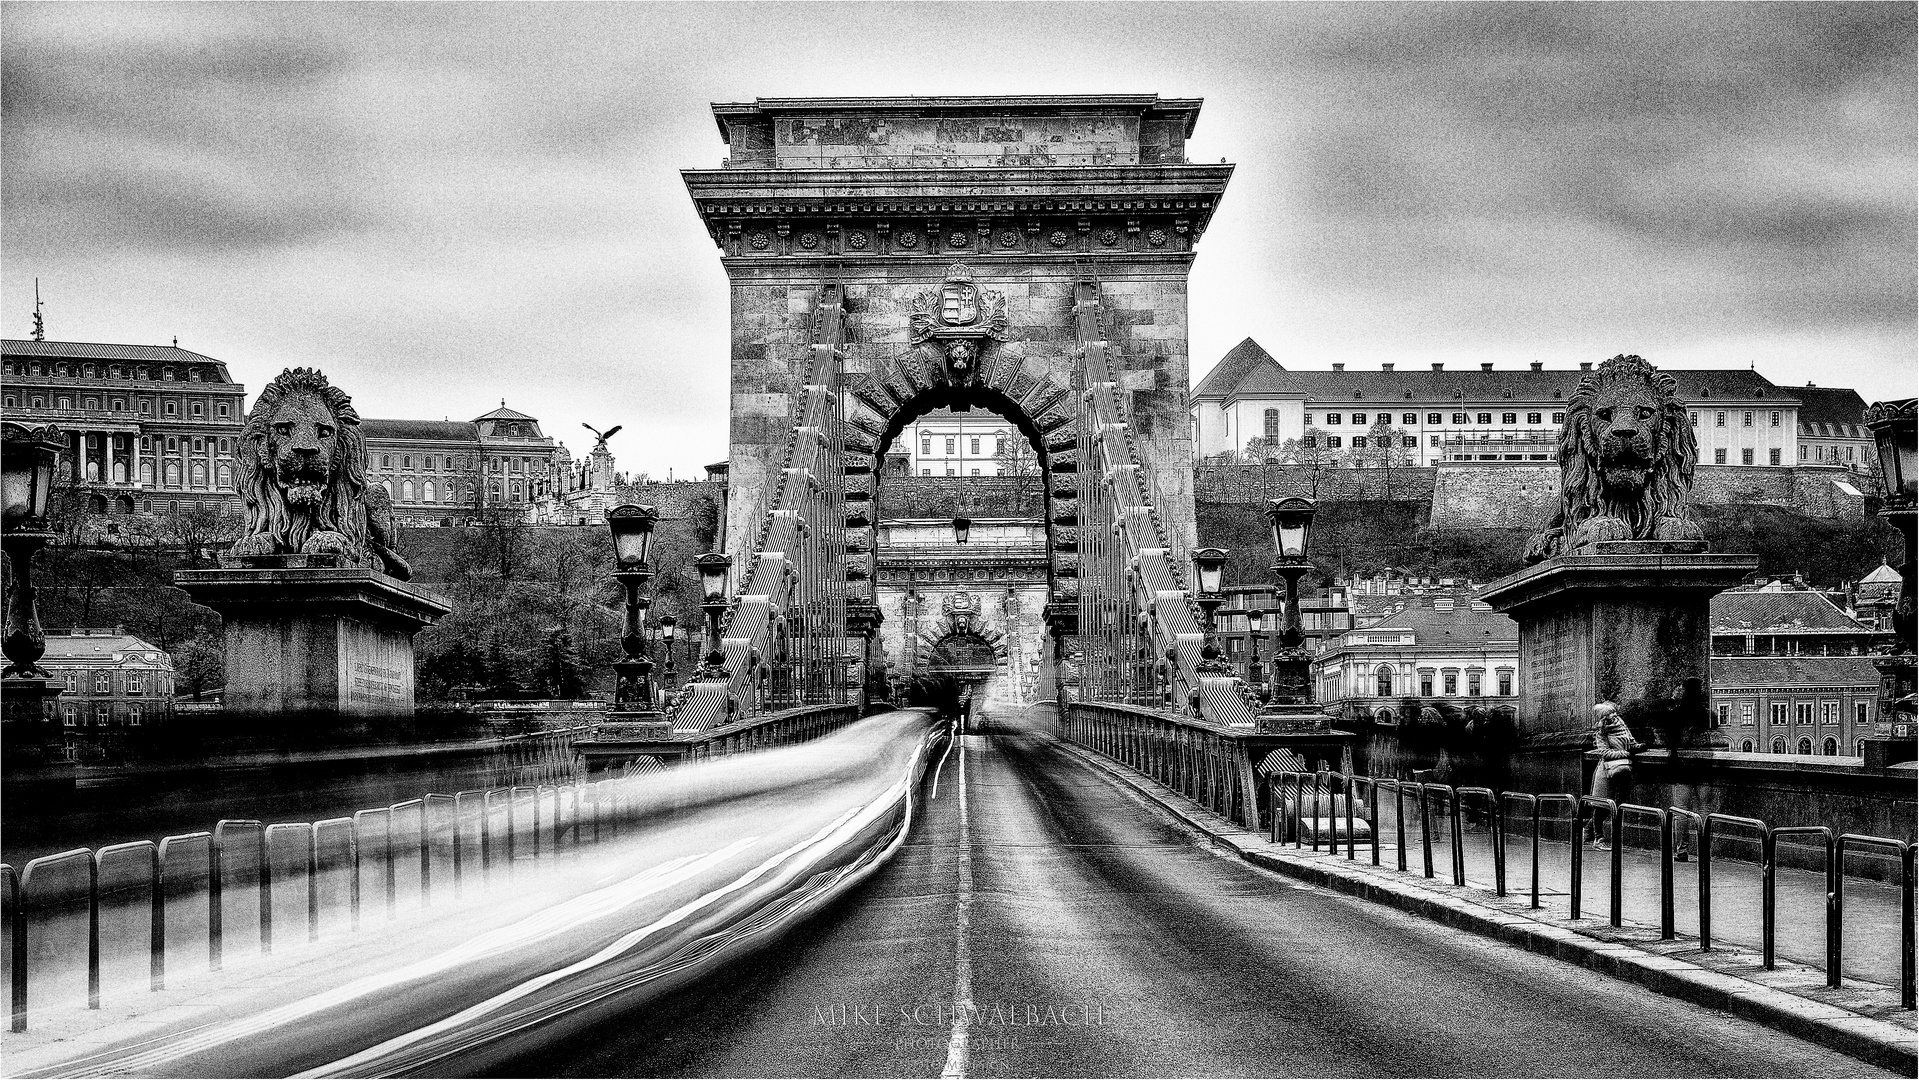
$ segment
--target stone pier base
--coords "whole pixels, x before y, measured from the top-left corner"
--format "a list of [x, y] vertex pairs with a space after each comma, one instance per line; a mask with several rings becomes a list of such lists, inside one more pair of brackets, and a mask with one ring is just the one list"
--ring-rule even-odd
[[1697, 678], [1710, 690], [1710, 599], [1758, 569], [1755, 555], [1706, 553], [1701, 542], [1647, 542], [1600, 543], [1592, 553], [1555, 557], [1490, 584], [1480, 598], [1519, 622], [1520, 752], [1514, 762], [1515, 786], [1534, 790], [1582, 792], [1582, 751], [1588, 747], [1593, 705], [1604, 700], [1623, 706], [1638, 699], [1669, 698], [1686, 678]]
[[176, 572], [175, 581], [193, 600], [222, 614], [225, 628], [225, 708], [228, 713], [382, 718], [411, 717], [415, 711], [413, 635], [451, 609], [443, 598], [365, 567], [292, 565], [321, 559], [288, 555], [276, 566], [261, 566], [262, 558], [216, 570]]

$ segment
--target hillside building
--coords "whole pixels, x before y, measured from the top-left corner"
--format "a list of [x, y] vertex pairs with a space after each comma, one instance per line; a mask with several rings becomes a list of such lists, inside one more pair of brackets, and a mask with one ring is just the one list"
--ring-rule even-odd
[[166, 651], [117, 627], [100, 628], [73, 628], [64, 633], [48, 633], [41, 664], [63, 688], [56, 704], [56, 713], [66, 729], [137, 727], [163, 723], [172, 717], [174, 666]]
[[[1451, 462], [1545, 464], [1553, 462], [1569, 398], [1592, 365], [1550, 370], [1535, 362], [1524, 370], [1498, 370], [1484, 362], [1476, 370], [1404, 369], [1387, 362], [1378, 370], [1348, 370], [1340, 363], [1325, 371], [1288, 371], [1250, 337], [1231, 350], [1195, 388], [1190, 401], [1196, 451], [1201, 460], [1225, 454], [1271, 461], [1318, 461], [1360, 466], [1383, 463], [1420, 466]], [[1865, 461], [1872, 441], [1851, 411], [1856, 392], [1813, 389], [1817, 437], [1805, 435], [1799, 392], [1780, 388], [1755, 371], [1669, 369], [1689, 410], [1702, 465], [1789, 466], [1815, 461], [1813, 446], [1844, 464], [1847, 453]]]
[[536, 486], [554, 476], [555, 463], [565, 449], [542, 432], [537, 418], [502, 406], [467, 422], [364, 418], [360, 426], [367, 446], [369, 479], [382, 485], [392, 499], [397, 520], [418, 524], [433, 524], [488, 508], [530, 509]]
[[1723, 592], [1711, 599], [1712, 705], [1732, 750], [1758, 753], [1839, 756], [1863, 755], [1862, 740], [1878, 731], [1881, 677], [1870, 656], [1877, 632], [1852, 617], [1819, 592], [1794, 583], [1776, 582]]
[[245, 414], [243, 385], [233, 380], [224, 362], [175, 346], [110, 344], [7, 338], [0, 346], [0, 398], [8, 421], [29, 426], [57, 425], [70, 442], [61, 460], [62, 480], [83, 491], [94, 514], [114, 516], [241, 504], [233, 486], [234, 456]]
[[994, 476], [1011, 471], [1025, 460], [1037, 472], [1037, 461], [1022, 435], [1008, 420], [993, 413], [978, 409], [965, 412], [937, 409], [906, 425], [894, 446], [908, 455], [907, 470], [917, 476]]

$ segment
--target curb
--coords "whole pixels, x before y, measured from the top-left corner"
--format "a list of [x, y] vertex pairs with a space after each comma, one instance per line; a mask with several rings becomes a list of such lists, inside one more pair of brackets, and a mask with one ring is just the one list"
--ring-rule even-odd
[[[1623, 927], [1615, 940], [1477, 902], [1458, 887], [1431, 878], [1408, 882], [1399, 871], [1316, 852], [1274, 850], [1265, 837], [1204, 809], [1139, 773], [1062, 739], [1057, 744], [1114, 782], [1124, 784], [1224, 849], [1261, 868], [1357, 898], [1379, 903], [1452, 927], [1640, 985], [1653, 992], [1747, 1019], [1869, 1063], [1911, 1075], [1919, 1071], [1919, 1036], [1912, 1028], [1658, 952], [1659, 939]], [[1789, 984], [1824, 986], [1824, 974], [1816, 969], [1781, 961], [1771, 976]], [[1715, 953], [1738, 958], [1745, 950], [1716, 946]], [[1642, 937], [1654, 948], [1639, 946]]]

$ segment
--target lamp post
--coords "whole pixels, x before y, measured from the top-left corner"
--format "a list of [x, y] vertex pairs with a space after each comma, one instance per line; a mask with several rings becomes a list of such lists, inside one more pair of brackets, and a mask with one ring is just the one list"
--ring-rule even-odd
[[971, 519], [963, 514], [956, 514], [951, 521], [955, 544], [968, 544], [970, 536]]
[[1875, 439], [1880, 477], [1885, 495], [1879, 515], [1898, 531], [1903, 541], [1904, 557], [1900, 572], [1901, 584], [1892, 619], [1897, 641], [1896, 653], [1874, 659], [1882, 677], [1881, 719], [1889, 724], [1890, 738], [1870, 737], [1866, 738], [1866, 765], [1880, 767], [1914, 758], [1915, 736], [1913, 697], [1915, 686], [1915, 549], [1919, 525], [1919, 398], [1875, 402], [1863, 416]]
[[1280, 613], [1279, 639], [1273, 660], [1273, 702], [1303, 704], [1312, 701], [1310, 662], [1305, 653], [1298, 585], [1299, 579], [1312, 568], [1307, 558], [1312, 520], [1317, 506], [1310, 498], [1291, 497], [1271, 500], [1268, 510], [1277, 561], [1271, 569], [1284, 583], [1283, 607]]
[[732, 562], [731, 557], [721, 553], [711, 552], [700, 556], [694, 561], [701, 580], [703, 599], [702, 608], [706, 621], [707, 653], [700, 671], [700, 678], [724, 679], [727, 675], [720, 637], [721, 624], [727, 605], [726, 594], [727, 578]]
[[0, 645], [7, 662], [1, 677], [5, 721], [40, 725], [35, 736], [23, 737], [17, 726], [7, 734], [8, 759], [25, 765], [37, 756], [35, 744], [50, 738], [52, 700], [61, 690], [38, 664], [45, 651], [45, 637], [38, 618], [32, 574], [33, 557], [55, 537], [47, 528], [47, 516], [56, 468], [67, 437], [53, 426], [31, 429], [9, 422], [0, 429], [0, 547], [12, 569], [13, 587], [7, 601], [4, 638]]
[[1191, 556], [1195, 572], [1198, 595], [1195, 599], [1206, 618], [1206, 634], [1210, 639], [1215, 633], [1215, 613], [1225, 598], [1220, 593], [1222, 573], [1228, 559], [1228, 552], [1218, 548], [1209, 547], [1194, 550]]
[[1250, 653], [1247, 663], [1247, 682], [1256, 687], [1262, 687], [1265, 682], [1260, 654], [1260, 647], [1265, 615], [1265, 610], [1255, 607], [1249, 607], [1245, 612], [1250, 633]]
[[664, 657], [663, 690], [670, 691], [675, 688], [675, 658], [674, 654], [677, 630], [677, 619], [671, 615], [661, 616], [659, 623], [659, 633], [663, 648]]
[[606, 518], [614, 540], [617, 569], [612, 576], [625, 590], [625, 622], [622, 639], [623, 659], [614, 665], [618, 678], [616, 701], [622, 711], [649, 713], [654, 711], [654, 696], [651, 681], [652, 662], [645, 652], [644, 613], [650, 606], [650, 598], [640, 595], [654, 573], [648, 563], [653, 533], [658, 517], [655, 507], [627, 504], [608, 510]]

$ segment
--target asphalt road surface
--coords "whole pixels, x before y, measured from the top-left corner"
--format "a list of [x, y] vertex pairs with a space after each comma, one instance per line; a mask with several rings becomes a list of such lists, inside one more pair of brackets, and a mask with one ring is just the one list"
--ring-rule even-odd
[[499, 1076], [1891, 1076], [1832, 1051], [1627, 984], [1354, 899], [1308, 888], [1213, 853], [1168, 817], [1077, 761], [1045, 735], [999, 730], [967, 738], [926, 780], [937, 792], [890, 865], [769, 950], [735, 963], [703, 982], [489, 1066]]

